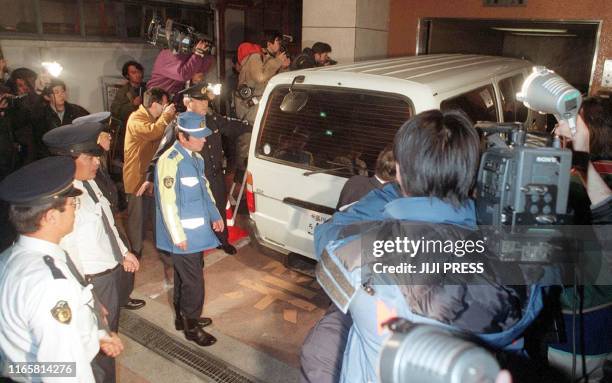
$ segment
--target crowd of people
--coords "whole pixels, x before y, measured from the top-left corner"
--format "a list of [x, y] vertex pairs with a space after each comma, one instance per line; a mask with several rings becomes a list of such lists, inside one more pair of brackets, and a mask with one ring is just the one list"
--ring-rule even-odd
[[[231, 255], [237, 251], [229, 241], [224, 212], [228, 198], [224, 173], [246, 170], [246, 155], [240, 148], [247, 141], [267, 81], [281, 71], [333, 64], [328, 43], [315, 43], [291, 63], [278, 32], [268, 32], [257, 42], [245, 42], [238, 47], [234, 68], [237, 76], [226, 116], [211, 108], [216, 93], [203, 79], [213, 63], [207, 41], [198, 42], [191, 54], [177, 54], [163, 49], [156, 58], [148, 83], [143, 82], [145, 68], [135, 60], [125, 62], [121, 72], [127, 83], [119, 89], [109, 112], [90, 114], [84, 109], [67, 101], [67, 85], [56, 78], [40, 87], [37, 74], [26, 68], [15, 69], [0, 90], [0, 195], [5, 204], [1, 210], [16, 233], [3, 233], [5, 251], [0, 256], [0, 366], [7, 377], [16, 362], [74, 362], [77, 380], [115, 382], [114, 358], [124, 350], [117, 333], [120, 309], [139, 309], [147, 303], [131, 297], [142, 254], [147, 225], [152, 225], [155, 247], [164, 266], [166, 287], [174, 286], [175, 328], [199, 346], [210, 346], [218, 340], [204, 329], [213, 323], [211, 318], [202, 316], [204, 301], [203, 250], [218, 248]], [[378, 238], [419, 235], [425, 231], [449, 239], [469, 238], [477, 231], [473, 192], [480, 154], [479, 137], [471, 122], [460, 112], [427, 111], [414, 116], [398, 130], [393, 146], [380, 152], [374, 176], [359, 172], [347, 182], [331, 220], [315, 228], [315, 246], [320, 261], [315, 274], [333, 303], [306, 338], [300, 359], [303, 382], [375, 382], [378, 359], [386, 333], [380, 327], [394, 315], [419, 323], [434, 323], [473, 335], [491, 348], [539, 358], [542, 352], [561, 369], [567, 366], [567, 342], [532, 348], [526, 339], [537, 318], [547, 310], [546, 301], [555, 300], [565, 308], [573, 304], [572, 287], [554, 290], [546, 286], [507, 286], [490, 279], [478, 284], [419, 286], [400, 279], [385, 284], [373, 279], [361, 280], [371, 259], [359, 259], [363, 231]], [[612, 221], [612, 192], [593, 164], [593, 160], [609, 157], [612, 108], [609, 101], [586, 101], [574, 136], [563, 123], [556, 132], [572, 141], [581, 182], [573, 186], [584, 193], [574, 209], [583, 224], [608, 226]], [[579, 351], [590, 358], [581, 368], [583, 374], [603, 379], [611, 350], [612, 292], [598, 286], [586, 286], [592, 318], [583, 336], [589, 342]], [[119, 122], [122, 152], [121, 194], [109, 173], [107, 157], [111, 147], [113, 119]], [[296, 128], [294, 138], [279, 156], [295, 156], [306, 133]], [[126, 211], [124, 236], [114, 218], [123, 201]], [[299, 162], [312, 162], [301, 152]]]
[[[2, 202], [2, 249], [0, 278], [3, 313], [14, 312], [18, 317], [2, 315], [0, 335], [0, 363], [3, 375], [9, 374], [10, 362], [75, 362], [75, 377], [80, 381], [115, 382], [115, 357], [124, 349], [117, 335], [120, 309], [136, 310], [144, 306], [146, 301], [132, 298], [134, 275], [139, 269], [147, 226], [152, 223], [155, 247], [164, 265], [165, 289], [174, 288], [175, 328], [200, 346], [211, 346], [217, 340], [203, 329], [213, 321], [201, 316], [204, 302], [203, 260], [202, 251], [216, 247], [231, 255], [238, 250], [229, 242], [225, 214], [227, 196], [225, 174], [242, 161], [243, 172], [247, 156], [240, 157], [236, 148], [239, 138], [247, 142], [257, 105], [252, 100], [261, 95], [268, 80], [280, 71], [289, 69], [290, 60], [281, 45], [282, 34], [268, 30], [258, 42], [240, 44], [234, 69], [239, 78], [231, 87], [226, 116], [212, 109], [215, 92], [204, 80], [214, 61], [208, 41], [199, 41], [190, 54], [178, 54], [166, 48], [156, 56], [149, 82], [144, 82], [145, 67], [135, 60], [124, 62], [121, 73], [126, 83], [118, 89], [109, 111], [91, 114], [81, 106], [68, 102], [67, 85], [60, 79], [38, 74], [26, 67], [10, 71], [8, 79], [0, 83], [0, 195]], [[242, 85], [253, 89], [253, 99], [239, 96], [237, 89]], [[125, 213], [124, 230], [119, 230], [115, 217], [123, 209]], [[111, 160], [123, 164], [118, 178], [110, 166]], [[4, 74], [7, 62], [2, 58], [0, 72]], [[21, 273], [30, 276], [20, 282]]]

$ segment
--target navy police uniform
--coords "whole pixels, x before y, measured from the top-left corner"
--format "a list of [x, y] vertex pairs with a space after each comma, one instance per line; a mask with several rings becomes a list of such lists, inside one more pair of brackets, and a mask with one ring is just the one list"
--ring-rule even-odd
[[[95, 380], [91, 362], [99, 349], [99, 339], [107, 333], [100, 330], [90, 286], [83, 286], [75, 274], [74, 265], [58, 244], [40, 238], [33, 234], [21, 234], [16, 242], [0, 255], [0, 371], [3, 376], [24, 381], [37, 380], [32, 376], [18, 376], [11, 374], [10, 363], [25, 362], [74, 362], [76, 366], [74, 381], [91, 382]], [[0, 185], [0, 199], [7, 201], [12, 207], [31, 208], [50, 203], [59, 198], [73, 197], [82, 194], [72, 186], [75, 169], [74, 163], [70, 158], [51, 157], [34, 162], [9, 175]]]

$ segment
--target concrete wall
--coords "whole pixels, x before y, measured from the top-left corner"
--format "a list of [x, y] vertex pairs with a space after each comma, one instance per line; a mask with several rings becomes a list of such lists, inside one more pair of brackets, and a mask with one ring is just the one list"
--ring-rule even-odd
[[612, 57], [612, 0], [529, 0], [525, 7], [483, 7], [482, 0], [445, 0], [435, 1], [409, 0], [390, 0], [388, 52], [389, 56], [414, 55], [416, 51], [419, 18], [430, 17], [504, 19], [571, 20], [590, 20], [603, 21], [599, 42], [599, 47], [593, 81], [592, 92], [600, 88], [604, 59]]
[[5, 57], [8, 61], [10, 68], [27, 67], [40, 73], [42, 61], [56, 61], [62, 65], [64, 69], [60, 77], [67, 85], [69, 102], [74, 102], [84, 107], [91, 112], [98, 112], [103, 110], [103, 101], [102, 80], [103, 76], [121, 76], [121, 68], [124, 62], [133, 59], [142, 63], [145, 69], [145, 76], [149, 78], [153, 63], [159, 49], [145, 44], [121, 43], [45, 41], [21, 40], [9, 40], [5, 39], [0, 41]]
[[342, 63], [386, 57], [387, 50], [389, 8], [389, 0], [303, 0], [302, 47], [308, 47], [317, 41], [328, 42], [332, 47], [332, 58]]

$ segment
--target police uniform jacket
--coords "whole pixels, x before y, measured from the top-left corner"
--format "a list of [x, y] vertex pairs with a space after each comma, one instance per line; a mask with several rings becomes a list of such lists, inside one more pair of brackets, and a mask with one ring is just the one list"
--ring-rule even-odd
[[[216, 247], [220, 244], [211, 227], [212, 222], [222, 219], [217, 209], [204, 174], [204, 161], [199, 153], [191, 152], [186, 149], [177, 141], [158, 159], [155, 176], [156, 214], [156, 239], [158, 248], [176, 254], [187, 254], [197, 252]], [[175, 245], [186, 240], [188, 248], [185, 252]]]
[[76, 362], [76, 380], [84, 382], [93, 382], [94, 378], [90, 363], [99, 350], [99, 339], [106, 333], [98, 331], [98, 324], [93, 309], [93, 299], [90, 286], [84, 287], [74, 278], [66, 264], [66, 255], [58, 245], [28, 236], [20, 236], [15, 244], [0, 255], [0, 366], [2, 375], [7, 376], [9, 372], [7, 362]]
[[240, 120], [233, 118], [223, 116], [215, 112], [212, 112], [207, 115], [207, 126], [214, 133], [206, 138], [207, 140], [201, 153], [205, 160], [206, 164], [205, 175], [208, 179], [221, 175], [223, 170], [223, 159], [224, 155], [223, 146], [223, 141], [226, 140], [230, 149], [236, 145], [236, 141], [240, 135], [250, 131], [250, 127], [247, 121]]
[[372, 263], [379, 261], [367, 249], [362, 250], [363, 244], [371, 242], [363, 237], [373, 239], [403, 237], [414, 239], [424, 237], [457, 240], [468, 236], [476, 229], [475, 208], [472, 202], [458, 209], [436, 198], [422, 197], [396, 199], [386, 204], [383, 210], [377, 213], [381, 221], [365, 223], [362, 230], [352, 230], [354, 234], [342, 239], [329, 242], [322, 253], [316, 271], [317, 280], [339, 309], [345, 313], [350, 312], [353, 324], [348, 337], [343, 360], [340, 382], [364, 382], [377, 381], [376, 370], [383, 343], [389, 333], [380, 325], [393, 317], [405, 318], [414, 323], [423, 323], [471, 333], [492, 347], [517, 350], [522, 347], [521, 335], [542, 309], [542, 290], [537, 284], [530, 288], [529, 296], [523, 303], [512, 290], [491, 282], [468, 284], [450, 281], [446, 284], [423, 286], [411, 279], [412, 274], [373, 274]]
[[108, 219], [122, 256], [129, 251], [119, 236], [109, 202], [99, 188], [94, 180], [88, 181], [98, 199], [98, 203], [94, 202], [83, 185], [83, 181], [75, 180], [73, 183], [75, 188], [81, 190], [82, 194], [78, 198], [81, 206], [75, 212], [74, 231], [65, 236], [60, 243], [61, 247], [66, 250], [83, 275], [97, 274], [117, 266], [117, 262], [114, 257], [112, 245], [104, 227], [102, 216], [103, 212]]

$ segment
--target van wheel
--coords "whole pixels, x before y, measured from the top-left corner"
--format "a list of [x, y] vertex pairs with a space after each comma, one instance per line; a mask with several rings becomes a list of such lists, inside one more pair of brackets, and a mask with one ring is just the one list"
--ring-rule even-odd
[[261, 244], [258, 240], [257, 237], [250, 226], [248, 230], [250, 242], [250, 246], [258, 252], [275, 260], [282, 263], [285, 266], [287, 266], [287, 259], [288, 255], [275, 250], [271, 249], [266, 246]]
[[317, 262], [316, 260], [312, 259], [296, 253], [289, 253], [287, 256], [287, 262], [286, 267], [292, 270], [311, 277], [315, 279], [315, 269]]

